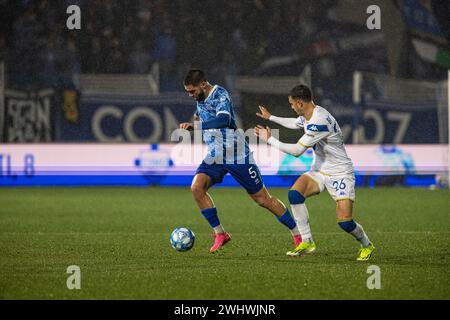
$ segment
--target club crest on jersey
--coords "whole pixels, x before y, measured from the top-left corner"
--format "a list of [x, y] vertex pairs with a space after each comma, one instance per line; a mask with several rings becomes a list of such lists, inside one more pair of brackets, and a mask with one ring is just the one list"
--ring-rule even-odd
[[307, 130], [313, 131], [316, 132], [326, 132], [328, 131], [328, 127], [326, 125], [322, 125], [311, 124], [307, 125]]

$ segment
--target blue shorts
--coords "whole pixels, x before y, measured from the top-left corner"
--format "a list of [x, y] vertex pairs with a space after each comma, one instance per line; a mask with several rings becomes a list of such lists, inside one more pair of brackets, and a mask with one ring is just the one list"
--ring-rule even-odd
[[248, 194], [254, 194], [261, 190], [264, 186], [263, 180], [259, 169], [256, 164], [248, 164], [246, 160], [246, 164], [217, 164], [215, 163], [211, 164], [207, 164], [204, 160], [200, 165], [196, 171], [196, 174], [201, 173], [208, 175], [211, 179], [213, 185], [222, 182], [224, 177], [229, 172], [233, 178], [243, 187], [244, 187]]

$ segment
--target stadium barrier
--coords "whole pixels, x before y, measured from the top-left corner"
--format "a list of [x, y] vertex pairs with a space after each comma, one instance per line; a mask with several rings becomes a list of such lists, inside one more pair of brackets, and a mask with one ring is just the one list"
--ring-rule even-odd
[[[207, 151], [205, 145], [167, 144], [92, 144], [3, 144], [0, 149], [0, 186], [42, 186], [115, 185], [140, 186], [154, 185], [171, 186], [189, 186], [194, 173]], [[446, 175], [448, 168], [448, 145], [436, 145], [349, 145], [345, 148], [354, 162], [358, 185], [375, 185], [380, 177], [389, 178], [390, 184], [400, 183], [412, 186], [436, 184], [435, 176]], [[265, 180], [267, 186], [288, 187], [302, 173], [310, 169], [313, 159], [312, 150], [298, 158], [285, 154], [267, 145], [252, 145], [251, 150]], [[223, 182], [223, 186], [237, 186], [237, 183], [228, 175]], [[399, 181], [392, 178], [401, 177]]]

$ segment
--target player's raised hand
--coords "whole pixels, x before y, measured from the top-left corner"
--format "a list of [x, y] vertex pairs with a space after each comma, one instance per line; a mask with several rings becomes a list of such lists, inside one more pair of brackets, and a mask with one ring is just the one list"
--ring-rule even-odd
[[259, 125], [257, 125], [254, 129], [254, 134], [262, 140], [266, 142], [267, 142], [272, 135], [271, 134], [271, 130], [270, 128], [266, 126], [265, 129], [263, 126]]
[[270, 120], [269, 119], [271, 115], [271, 113], [263, 106], [260, 105], [258, 106], [261, 112], [257, 112], [256, 115], [266, 120]]
[[188, 122], [183, 122], [185, 123], [180, 123], [180, 128], [183, 129], [191, 131], [194, 130], [194, 126], [193, 124]]

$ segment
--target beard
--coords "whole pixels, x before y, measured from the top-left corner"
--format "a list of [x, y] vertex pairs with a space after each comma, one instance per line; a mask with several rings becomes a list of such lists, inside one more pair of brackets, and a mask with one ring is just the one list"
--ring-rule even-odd
[[203, 102], [206, 98], [205, 92], [202, 90], [196, 99], [198, 102]]

